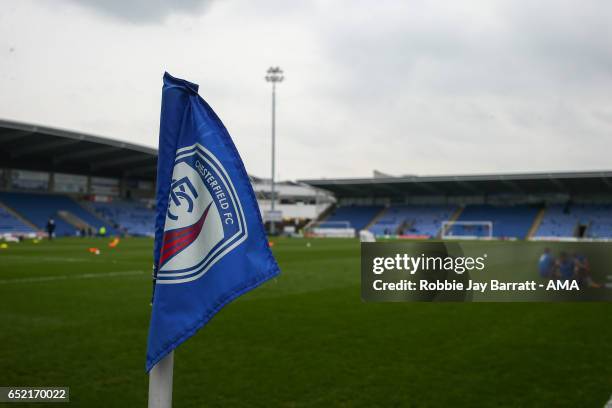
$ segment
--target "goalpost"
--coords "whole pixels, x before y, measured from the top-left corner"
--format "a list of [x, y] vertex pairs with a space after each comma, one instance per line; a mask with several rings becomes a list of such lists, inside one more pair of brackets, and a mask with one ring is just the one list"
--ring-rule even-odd
[[442, 239], [492, 239], [493, 235], [493, 223], [490, 221], [443, 221], [440, 235]]
[[313, 223], [305, 229], [304, 234], [305, 236], [324, 237], [344, 237], [342, 238], [351, 237], [349, 238], [355, 237], [356, 232], [349, 221], [318, 221]]

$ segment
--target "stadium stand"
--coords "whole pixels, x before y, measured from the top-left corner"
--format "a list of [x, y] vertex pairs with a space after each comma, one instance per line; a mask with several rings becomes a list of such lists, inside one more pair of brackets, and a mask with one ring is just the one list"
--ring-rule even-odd
[[[372, 178], [302, 180], [295, 183], [277, 184], [277, 209], [282, 211], [283, 222], [297, 233], [301, 227], [314, 229], [339, 230], [368, 228], [378, 236], [386, 232], [416, 237], [437, 237], [442, 221], [485, 221], [487, 226], [481, 228], [479, 235], [486, 235], [491, 229], [487, 227], [491, 221], [494, 237], [561, 237], [612, 238], [612, 171], [576, 172], [429, 176], [408, 175], [396, 177], [378, 174]], [[16, 231], [34, 226], [43, 232], [49, 216], [55, 218], [57, 235], [76, 235], [77, 225], [106, 226], [109, 235], [116, 233], [114, 226], [131, 235], [150, 235], [153, 230], [153, 212], [138, 202], [154, 199], [157, 168], [157, 149], [77, 132], [0, 119], [0, 192], [0, 202], [5, 204], [4, 212], [0, 207], [0, 231]], [[271, 184], [268, 180], [251, 177], [264, 218], [271, 205]], [[390, 206], [383, 212], [384, 206], [373, 203], [411, 203]], [[468, 237], [479, 226], [465, 226]], [[538, 201], [540, 208], [518, 204]], [[543, 206], [551, 201], [572, 203]], [[337, 208], [325, 214], [336, 202]], [[496, 207], [490, 203], [505, 203]], [[598, 202], [604, 204], [575, 204]]]
[[589, 217], [590, 221], [588, 228], [586, 230], [586, 236], [590, 238], [612, 238], [612, 205], [608, 204], [604, 205], [593, 205], [588, 208], [583, 208], [583, 218]]
[[606, 204], [555, 204], [548, 207], [535, 237], [575, 237], [598, 238], [612, 238], [612, 205]]
[[318, 228], [332, 228], [337, 227], [337, 222], [348, 222], [351, 228], [353, 228], [357, 231], [365, 228], [384, 207], [375, 205], [367, 206], [359, 206], [350, 205], [346, 206], [342, 206], [338, 207], [322, 222], [318, 226]]
[[[500, 238], [517, 238], [521, 239], [525, 238], [538, 212], [538, 207], [526, 205], [496, 206], [488, 204], [480, 204], [478, 205], [469, 205], [464, 208], [457, 220], [458, 221], [490, 221], [493, 225], [492, 236]], [[466, 234], [476, 236], [482, 236], [486, 232], [481, 228], [475, 228], [467, 226], [457, 225], [453, 227], [453, 235], [462, 235]]]
[[64, 195], [54, 194], [19, 193], [13, 192], [0, 192], [0, 201], [39, 228], [44, 231], [49, 218], [54, 217], [56, 224], [56, 230], [55, 232], [57, 236], [74, 236], [77, 232], [77, 228], [64, 220], [60, 217], [59, 213], [63, 211], [71, 214], [83, 221], [96, 230], [103, 225], [107, 227], [107, 231], [110, 235], [116, 233], [114, 228], [89, 212], [69, 197]]
[[578, 222], [574, 214], [567, 211], [566, 212], [565, 205], [555, 204], [557, 205], [552, 205], [547, 208], [539, 228], [535, 235], [537, 237], [573, 237]]
[[114, 201], [112, 202], [95, 202], [87, 204], [101, 217], [109, 221], [119, 228], [123, 232], [135, 236], [154, 236], [154, 224], [155, 214], [153, 210], [138, 202], [132, 201]]
[[443, 221], [450, 219], [457, 207], [448, 205], [391, 205], [373, 225], [368, 229], [377, 236], [388, 235], [410, 235], [428, 237], [435, 237], [438, 233]]
[[32, 227], [26, 224], [12, 214], [5, 208], [0, 204], [0, 234], [13, 234], [17, 235], [36, 232]]
[[[340, 205], [353, 202], [367, 203], [385, 199], [392, 202], [411, 202], [420, 204], [435, 203], [453, 203], [466, 206], [457, 219], [450, 219], [453, 228], [479, 230], [479, 234], [473, 234], [468, 231], [467, 236], [484, 235], [491, 231], [483, 222], [481, 229], [475, 225], [461, 226], [451, 221], [480, 221], [493, 223], [492, 233], [496, 237], [511, 237], [524, 238], [550, 236], [601, 238], [612, 237], [612, 171], [588, 171], [584, 172], [531, 173], [431, 176], [406, 175], [402, 176], [377, 175], [373, 178], [323, 179], [308, 179], [299, 181], [332, 193]], [[545, 203], [561, 201], [578, 202], [599, 202], [599, 205], [572, 205], [569, 215], [564, 215], [563, 206], [549, 207], [548, 211], [543, 211]], [[388, 220], [387, 228], [394, 228], [397, 224], [392, 220]], [[381, 224], [384, 219], [384, 214], [374, 225]], [[539, 207], [523, 204], [539, 202]], [[375, 230], [384, 231], [385, 227], [376, 226]], [[502, 203], [506, 206], [494, 206], [493, 203]], [[517, 204], [510, 207], [509, 203]]]
[[[541, 223], [533, 225], [542, 206], [524, 204], [508, 205], [472, 204], [464, 207], [456, 221], [464, 222], [487, 221], [493, 223], [492, 236], [498, 238], [512, 238], [527, 239], [532, 226], [537, 229], [534, 237], [565, 237], [612, 238], [612, 204], [583, 204], [563, 205], [557, 204], [551, 205], [545, 210]], [[376, 218], [384, 208], [380, 206], [347, 205], [338, 207], [323, 221], [316, 226], [320, 228], [336, 228], [344, 221], [357, 230], [365, 228], [371, 221], [376, 220], [368, 228], [375, 236], [394, 235], [404, 235], [425, 238], [438, 236], [443, 221], [449, 220], [459, 207], [451, 205], [406, 205], [390, 205]], [[489, 232], [484, 226], [456, 224], [452, 226], [447, 235], [485, 237]]]

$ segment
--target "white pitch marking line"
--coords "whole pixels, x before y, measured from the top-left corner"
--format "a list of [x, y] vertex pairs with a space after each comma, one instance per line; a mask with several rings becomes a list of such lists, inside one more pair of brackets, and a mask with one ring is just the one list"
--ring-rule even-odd
[[610, 399], [604, 407], [605, 408], [612, 408], [612, 397], [611, 395]]
[[0, 280], [0, 284], [27, 283], [34, 283], [52, 281], [71, 279], [83, 279], [102, 278], [124, 276], [133, 276], [145, 273], [145, 272], [141, 270], [135, 271], [122, 271], [103, 273], [90, 273], [74, 275], [66, 275], [48, 276], [25, 278], [19, 278]]
[[[38, 257], [26, 256], [14, 255], [5, 255], [8, 260], [10, 257], [10, 261], [21, 260], [21, 261], [37, 263], [41, 261], [62, 262], [70, 262], [105, 263], [109, 263], [108, 259], [92, 259], [88, 257], [78, 258], [56, 257]], [[122, 263], [140, 263], [140, 261], [128, 261], [122, 260]], [[116, 263], [116, 260], [111, 260], [112, 263]]]

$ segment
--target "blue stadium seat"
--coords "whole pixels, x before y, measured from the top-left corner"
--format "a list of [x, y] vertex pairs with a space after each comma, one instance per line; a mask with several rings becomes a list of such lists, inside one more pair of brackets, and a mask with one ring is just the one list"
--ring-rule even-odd
[[565, 210], [564, 205], [554, 204], [556, 205], [551, 205], [547, 208], [539, 227], [535, 235], [537, 237], [573, 237], [578, 224], [578, 220], [575, 214]]
[[32, 233], [36, 231], [29, 225], [23, 222], [5, 209], [4, 207], [0, 206], [0, 234], [6, 234], [4, 233], [15, 234], [19, 234]]
[[115, 201], [108, 203], [95, 202], [90, 204], [94, 211], [102, 217], [119, 226], [122, 231], [130, 235], [137, 236], [153, 236], [154, 232], [155, 212], [151, 209], [147, 208], [144, 204], [133, 201]]
[[375, 205], [371, 206], [338, 206], [335, 210], [328, 218], [318, 225], [318, 228], [338, 228], [338, 222], [348, 222], [351, 228], [353, 228], [358, 231], [365, 228], [372, 220], [384, 207]]
[[112, 226], [95, 216], [69, 197], [64, 195], [50, 194], [16, 193], [14, 192], [0, 192], [0, 201], [29, 221], [40, 229], [44, 231], [48, 220], [51, 216], [55, 219], [56, 227], [55, 234], [58, 236], [73, 236], [77, 233], [76, 228], [58, 217], [58, 211], [67, 211], [84, 221], [92, 227], [97, 229], [102, 226], [106, 226], [108, 234], [117, 233]]
[[537, 237], [575, 237], [579, 225], [586, 225], [585, 237], [592, 238], [612, 238], [612, 205], [606, 204], [555, 204], [548, 207], [536, 234]]
[[[457, 221], [490, 221], [493, 225], [493, 236], [500, 238], [517, 238], [522, 239], [526, 237], [532, 225], [539, 210], [538, 206], [520, 205], [498, 206], [486, 204], [478, 205], [467, 205], [463, 210]], [[486, 229], [475, 227], [455, 225], [452, 229], [452, 235], [462, 235], [483, 236], [487, 234]]]
[[400, 234], [434, 237], [438, 234], [443, 221], [448, 220], [456, 210], [457, 206], [445, 205], [392, 205], [385, 210], [384, 214], [368, 229], [377, 236]]
[[590, 238], [612, 238], [612, 205], [608, 204], [599, 204], [601, 205], [581, 206], [580, 211], [581, 221], [588, 220], [588, 223], [584, 224], [589, 226], [586, 231], [586, 236]]

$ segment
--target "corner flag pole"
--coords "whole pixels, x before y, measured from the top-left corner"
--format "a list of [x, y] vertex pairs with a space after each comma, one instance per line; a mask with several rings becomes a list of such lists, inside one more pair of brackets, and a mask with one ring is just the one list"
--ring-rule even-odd
[[174, 356], [174, 351], [172, 351], [155, 365], [150, 371], [149, 376], [149, 385], [148, 408], [171, 408], [172, 406], [173, 369]]

